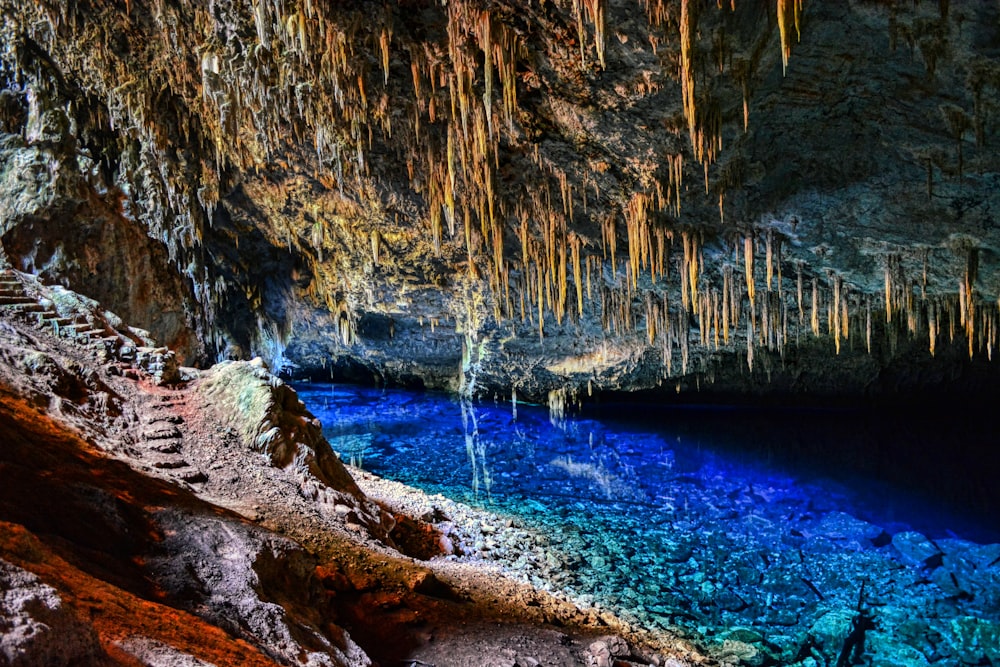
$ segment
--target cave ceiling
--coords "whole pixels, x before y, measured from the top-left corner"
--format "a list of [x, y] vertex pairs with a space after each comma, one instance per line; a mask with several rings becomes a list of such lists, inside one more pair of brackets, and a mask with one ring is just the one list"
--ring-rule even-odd
[[[998, 325], [997, 145], [1000, 9], [995, 2], [717, 2], [650, 0], [328, 2], [286, 0], [0, 0], [4, 18], [0, 71], [3, 79], [2, 240], [12, 263], [92, 296], [175, 345], [194, 363], [230, 356], [263, 356], [279, 369], [296, 373], [540, 397], [556, 390], [580, 397], [595, 391], [722, 386], [739, 392], [773, 385], [795, 392], [869, 392], [956, 376], [973, 363], [989, 378]], [[124, 265], [116, 279], [97, 277]]]

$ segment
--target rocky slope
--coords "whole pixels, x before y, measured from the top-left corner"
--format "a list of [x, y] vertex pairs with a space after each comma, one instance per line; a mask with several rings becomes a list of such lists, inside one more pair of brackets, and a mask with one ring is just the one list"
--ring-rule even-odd
[[989, 3], [735, 2], [601, 0], [351, 3], [141, 1], [4, 2], [3, 97], [0, 154], [4, 245], [17, 265], [96, 297], [196, 362], [263, 355], [278, 370], [527, 396], [657, 388], [831, 396], [893, 396], [941, 385], [996, 386], [991, 359], [997, 331], [996, 143], [998, 8]]
[[[104, 337], [52, 316], [53, 291], [23, 275], [8, 271], [5, 291], [22, 284], [21, 297], [6, 295], [0, 316], [0, 665], [334, 665], [339, 667], [406, 662], [469, 665], [606, 664], [614, 656], [631, 664], [705, 664], [693, 648], [665, 634], [641, 637], [611, 616], [593, 617], [564, 601], [506, 578], [498, 566], [472, 554], [484, 524], [498, 525], [500, 518], [367, 479], [364, 493], [345, 470], [292, 390], [257, 363], [230, 362], [202, 372], [176, 367], [171, 353], [130, 343], [132, 332], [103, 312]], [[531, 544], [529, 531], [511, 530], [512, 537]], [[99, 317], [96, 311], [78, 308], [73, 318]]]

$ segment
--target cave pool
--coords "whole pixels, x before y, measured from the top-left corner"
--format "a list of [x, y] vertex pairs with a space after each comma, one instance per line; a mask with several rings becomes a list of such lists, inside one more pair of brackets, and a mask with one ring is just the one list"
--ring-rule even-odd
[[[295, 385], [303, 401], [324, 424], [324, 433], [343, 460], [381, 476], [512, 518], [549, 536], [556, 580], [548, 582], [587, 606], [609, 610], [642, 626], [676, 629], [730, 664], [837, 665], [860, 604], [876, 626], [865, 634], [863, 665], [1000, 665], [1000, 521], [996, 517], [997, 455], [987, 439], [978, 450], [974, 439], [991, 437], [992, 428], [932, 419], [831, 410], [756, 410], [717, 406], [657, 407], [608, 404], [564, 420], [551, 420], [547, 408], [504, 401], [463, 402], [447, 394], [314, 383]], [[510, 552], [502, 558], [516, 570], [525, 566]], [[527, 581], [545, 582], [526, 569]]]

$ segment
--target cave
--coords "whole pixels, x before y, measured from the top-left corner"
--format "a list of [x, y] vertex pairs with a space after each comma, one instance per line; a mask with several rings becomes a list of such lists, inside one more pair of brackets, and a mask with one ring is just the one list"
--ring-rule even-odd
[[890, 0], [345, 0], [0, 0], [0, 665], [633, 666], [1000, 665], [1000, 462], [993, 411], [1000, 393], [1000, 225], [1000, 4]]

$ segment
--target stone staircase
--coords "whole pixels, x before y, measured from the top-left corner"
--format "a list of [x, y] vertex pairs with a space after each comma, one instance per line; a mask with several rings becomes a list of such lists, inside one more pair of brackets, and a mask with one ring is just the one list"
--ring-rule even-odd
[[79, 312], [75, 317], [60, 316], [49, 299], [35, 297], [28, 293], [21, 277], [10, 268], [1, 268], [0, 273], [0, 313], [4, 312], [28, 321], [60, 338], [66, 339], [94, 352], [103, 360], [117, 360], [138, 368], [152, 375], [159, 382], [173, 383], [179, 381], [179, 370], [175, 355], [166, 348], [139, 346], [132, 340], [97, 318]]
[[182, 431], [185, 421], [181, 413], [187, 401], [187, 396], [180, 392], [169, 395], [149, 395], [149, 413], [144, 421], [141, 435], [145, 450], [143, 457], [144, 462], [161, 471], [168, 476], [192, 485], [205, 483], [208, 479], [204, 472], [192, 465], [182, 455], [185, 437]]
[[0, 308], [20, 314], [36, 313], [46, 310], [43, 306], [27, 294], [22, 283], [17, 277], [16, 273], [9, 269], [0, 270]]

